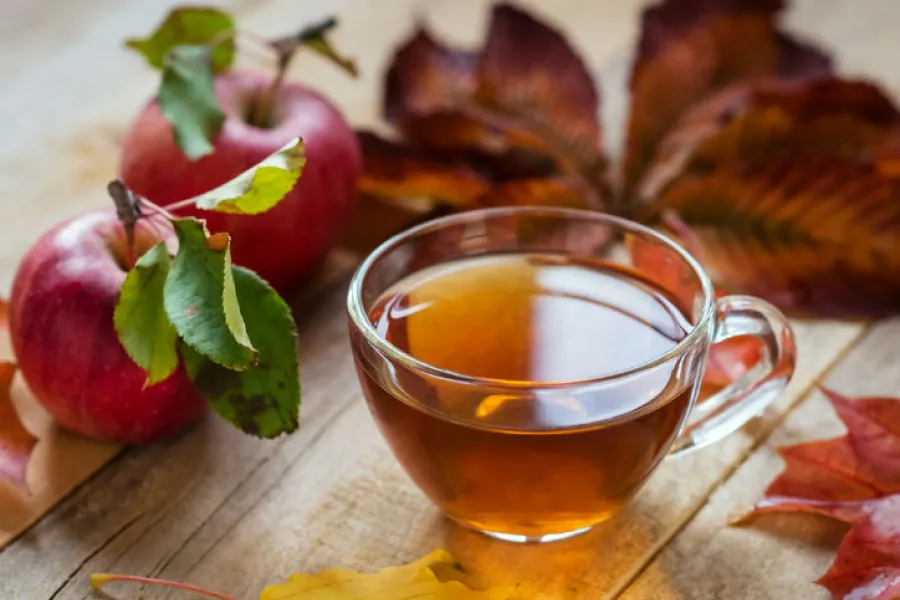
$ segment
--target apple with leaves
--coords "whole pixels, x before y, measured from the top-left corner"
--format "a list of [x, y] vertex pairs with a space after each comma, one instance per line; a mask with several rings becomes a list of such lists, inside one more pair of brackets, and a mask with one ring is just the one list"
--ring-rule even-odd
[[189, 205], [195, 210], [251, 215], [267, 210], [286, 197], [298, 179], [304, 163], [303, 143], [298, 138], [225, 185], [165, 210], [129, 191], [119, 179], [108, 186], [117, 210], [88, 212], [60, 224], [41, 237], [23, 258], [15, 276], [9, 310], [10, 332], [18, 367], [36, 398], [62, 426], [96, 439], [132, 444], [147, 443], [174, 435], [201, 417], [208, 405], [245, 432], [262, 437], [273, 437], [297, 428], [300, 395], [295, 326], [288, 306], [264, 280], [250, 270], [231, 265], [229, 233], [209, 234], [202, 220], [191, 217], [176, 218], [173, 213]]
[[349, 219], [361, 170], [361, 155], [355, 134], [334, 105], [314, 90], [284, 80], [285, 73], [296, 51], [303, 46], [327, 57], [355, 76], [355, 63], [339, 56], [324, 36], [337, 22], [330, 18], [296, 34], [264, 44], [277, 57], [278, 73], [266, 74], [230, 69], [235, 53], [236, 30], [231, 16], [215, 8], [182, 8], [174, 10], [148, 39], [128, 41], [127, 45], [144, 55], [150, 65], [163, 71], [158, 94], [137, 116], [125, 138], [121, 158], [120, 175], [128, 187], [162, 207], [208, 191], [255, 164], [294, 137], [303, 137], [309, 159], [302, 180], [280, 205], [261, 217], [222, 213], [205, 217], [211, 231], [234, 233], [233, 258], [235, 263], [253, 269], [281, 291], [295, 287], [339, 239]]

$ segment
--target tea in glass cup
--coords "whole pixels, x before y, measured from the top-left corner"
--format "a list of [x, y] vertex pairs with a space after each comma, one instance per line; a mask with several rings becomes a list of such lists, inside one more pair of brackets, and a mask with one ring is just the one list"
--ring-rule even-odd
[[[359, 376], [370, 410], [401, 465], [425, 494], [450, 517], [467, 526], [502, 539], [521, 541], [558, 539], [581, 532], [606, 519], [630, 499], [674, 445], [680, 452], [728, 434], [774, 399], [788, 381], [793, 367], [793, 343], [787, 322], [774, 308], [756, 299], [733, 297], [715, 302], [710, 283], [697, 264], [673, 242], [641, 226], [596, 213], [546, 208], [513, 208], [469, 212], [432, 222], [390, 240], [372, 254], [355, 276], [350, 291], [351, 338]], [[706, 402], [691, 416], [710, 342], [750, 333], [766, 341], [765, 359], [747, 377]]]

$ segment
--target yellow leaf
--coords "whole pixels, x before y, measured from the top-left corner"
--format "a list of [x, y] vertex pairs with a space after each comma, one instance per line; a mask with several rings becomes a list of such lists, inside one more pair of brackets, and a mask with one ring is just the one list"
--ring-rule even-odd
[[454, 563], [453, 559], [446, 551], [438, 550], [412, 563], [403, 566], [387, 568], [377, 573], [361, 574], [339, 569], [327, 569], [316, 575], [298, 574], [291, 576], [287, 583], [269, 586], [262, 593], [261, 600], [502, 600], [509, 600], [514, 590], [508, 587], [477, 591], [470, 590], [458, 581], [440, 581], [435, 574], [433, 567]]

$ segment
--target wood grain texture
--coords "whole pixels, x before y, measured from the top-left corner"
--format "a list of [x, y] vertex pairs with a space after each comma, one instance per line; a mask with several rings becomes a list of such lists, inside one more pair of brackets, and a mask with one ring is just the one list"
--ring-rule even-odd
[[[802, 598], [811, 600], [829, 598], [827, 592], [811, 583], [825, 572], [832, 561], [839, 541], [848, 527], [820, 517], [787, 514], [767, 515], [741, 527], [728, 527], [728, 522], [740, 516], [760, 498], [766, 486], [784, 467], [775, 447], [840, 435], [843, 429], [826, 399], [819, 391], [813, 391], [766, 443], [745, 462], [725, 484], [715, 491], [697, 516], [662, 553], [623, 596], [623, 600], [636, 600], [651, 597], [663, 600], [735, 598], [774, 599]], [[898, 395], [900, 376], [896, 358], [900, 347], [900, 320], [895, 319], [874, 325], [860, 342], [822, 383], [846, 395]]]
[[[87, 575], [94, 571], [115, 571], [172, 578], [212, 587], [245, 599], [255, 598], [264, 585], [296, 572], [340, 565], [368, 571], [408, 560], [441, 545], [456, 553], [481, 584], [519, 583], [522, 599], [540, 590], [567, 600], [615, 598], [637, 578], [628, 598], [653, 598], [674, 589], [671, 572], [651, 563], [667, 577], [652, 581], [639, 575], [705, 504], [713, 491], [732, 474], [819, 377], [860, 336], [862, 325], [836, 322], [798, 323], [801, 364], [793, 385], [766, 416], [720, 445], [665, 464], [626, 512], [581, 538], [544, 547], [518, 547], [496, 543], [447, 524], [405, 477], [382, 442], [360, 396], [346, 338], [342, 287], [301, 309], [304, 403], [300, 433], [272, 443], [249, 439], [212, 416], [191, 432], [163, 445], [126, 450], [40, 522], [0, 552], [0, 598], [87, 599]], [[16, 51], [0, 59], [0, 114], [11, 115], [0, 151], [0, 190], [8, 200], [0, 204], [5, 234], [0, 237], [0, 290], [8, 289], [16, 262], [33, 239], [57, 220], [85, 209], [104, 206], [103, 185], [114, 173], [119, 140], [129, 118], [152, 92], [156, 76], [118, 47], [123, 36], [145, 32], [174, 0], [88, 0], [70, 5], [54, 0], [59, 11], [42, 11], [25, 0], [5, 0], [0, 8], [0, 34]], [[232, 0], [225, 3], [250, 31], [284, 33], [287, 14], [298, 23], [336, 9], [344, 21], [335, 39], [358, 60], [364, 77], [353, 82], [315, 58], [303, 56], [294, 64], [293, 76], [313, 83], [336, 100], [355, 124], [377, 126], [380, 75], [392, 48], [421, 15], [452, 39], [472, 43], [483, 33], [488, 0], [357, 0], [338, 2]], [[624, 85], [641, 1], [534, 0], [523, 3], [566, 30], [604, 86], [604, 119], [610, 146], [619, 147], [626, 108]], [[900, 86], [900, 73], [890, 71], [885, 47], [898, 23], [888, 0], [867, 0], [865, 13], [836, 0], [802, 0], [790, 15], [791, 24], [834, 43], [844, 68], [883, 76], [891, 86]], [[66, 470], [88, 476], [110, 456], [75, 450], [85, 441], [73, 439], [53, 448], [58, 456], [78, 457]], [[710, 570], [701, 566], [683, 584], [683, 598], [751, 597], [743, 594], [694, 596], [690, 586]], [[724, 545], [724, 554], [707, 554], [707, 566], [728, 559], [734, 548]], [[817, 569], [821, 558], [804, 550], [798, 559]], [[141, 598], [169, 598], [168, 592], [147, 589]], [[707, 521], [710, 535], [722, 533], [721, 521]], [[68, 491], [62, 484], [48, 498], [54, 503]], [[680, 543], [705, 512], [675, 539]], [[775, 591], [765, 598], [795, 598]], [[689, 554], [701, 554], [702, 540]]]

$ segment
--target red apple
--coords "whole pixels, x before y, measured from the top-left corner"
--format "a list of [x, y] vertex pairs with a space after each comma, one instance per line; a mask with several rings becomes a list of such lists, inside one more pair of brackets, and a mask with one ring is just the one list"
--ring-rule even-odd
[[[22, 374], [33, 394], [61, 426], [96, 439], [133, 444], [146, 443], [173, 435], [199, 418], [208, 404], [196, 391], [182, 369], [160, 383], [145, 388], [146, 373], [132, 361], [119, 342], [114, 326], [114, 310], [126, 275], [127, 245], [124, 229], [113, 211], [97, 211], [78, 216], [55, 227], [38, 240], [22, 260], [15, 277], [10, 303], [9, 324], [14, 351]], [[136, 224], [136, 252], [138, 256], [160, 241], [162, 235], [142, 220]]]
[[171, 125], [163, 115], [155, 101], [150, 102], [135, 120], [125, 138], [121, 160], [121, 177], [132, 191], [160, 205], [166, 205], [198, 195], [222, 184], [254, 165], [295, 137], [301, 136], [305, 142], [307, 160], [303, 173], [294, 190], [272, 210], [260, 215], [244, 216], [202, 212], [182, 211], [206, 219], [210, 231], [227, 231], [233, 234], [232, 255], [234, 262], [252, 269], [282, 292], [296, 285], [339, 239], [350, 215], [361, 170], [361, 154], [355, 134], [337, 109], [321, 95], [297, 84], [283, 82], [271, 110], [271, 127], [263, 128], [248, 124], [247, 118], [272, 81], [272, 76], [245, 72], [229, 72], [216, 78], [216, 93], [227, 119], [214, 142], [214, 153], [196, 161], [189, 160], [175, 144]]

